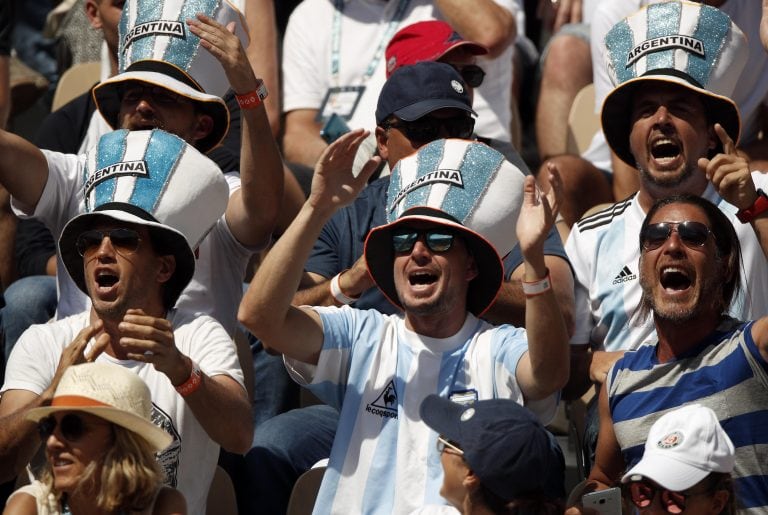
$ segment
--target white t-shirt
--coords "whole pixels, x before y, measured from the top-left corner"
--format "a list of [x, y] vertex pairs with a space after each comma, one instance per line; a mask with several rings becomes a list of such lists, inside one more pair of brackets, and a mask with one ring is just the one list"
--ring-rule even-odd
[[[249, 249], [241, 245], [231, 233], [223, 215], [199, 246], [194, 275], [190, 283], [180, 296], [176, 307], [194, 313], [210, 315], [221, 323], [229, 334], [233, 334], [236, 327], [236, 313], [242, 294], [242, 283], [248, 261], [254, 249]], [[49, 169], [48, 179], [34, 213], [25, 213], [16, 202], [11, 202], [15, 213], [22, 218], [33, 217], [43, 221], [57, 241], [67, 222], [76, 215], [84, 212], [83, 187], [83, 172], [86, 154], [66, 154], [43, 150]], [[57, 309], [57, 319], [86, 311], [90, 308], [90, 301], [86, 294], [80, 290], [68, 274], [61, 258], [57, 253], [59, 303]], [[238, 173], [230, 173], [226, 175], [231, 195], [241, 187]]]
[[[597, 349], [611, 351], [636, 349], [641, 343], [656, 337], [651, 317], [640, 325], [631, 318], [640, 303], [642, 293], [639, 281], [639, 233], [645, 214], [634, 196], [580, 221], [573, 227], [565, 247], [575, 274], [575, 332], [571, 339], [572, 344], [592, 343]], [[738, 209], [721, 198], [710, 183], [702, 196], [716, 205], [733, 223], [741, 245], [741, 280], [742, 292], [734, 300], [730, 314], [739, 319], [752, 321], [768, 314], [768, 263], [751, 224], [743, 224], [735, 217]], [[756, 188], [768, 189], [768, 175], [756, 171], [752, 175]]]
[[[760, 106], [768, 101], [768, 54], [762, 46], [759, 33], [759, 25], [761, 17], [761, 4], [754, 0], [728, 0], [719, 8], [730, 16], [733, 21], [745, 34], [748, 40], [749, 48], [748, 60], [731, 97], [739, 108], [742, 119], [741, 144], [748, 143], [758, 135], [757, 118]], [[604, 99], [613, 88], [606, 68], [604, 41], [605, 35], [615, 24], [644, 6], [662, 0], [611, 0], [601, 2], [592, 18], [591, 31], [591, 48], [593, 67], [593, 80], [595, 87], [595, 112], [600, 114]], [[584, 153], [584, 157], [603, 170], [611, 171], [610, 150], [603, 134], [600, 130], [594, 137], [589, 149]]]
[[[283, 45], [284, 112], [300, 109], [319, 109], [329, 87], [362, 85], [364, 75], [398, 7], [399, 0], [346, 0], [341, 21], [340, 41], [339, 74], [336, 80], [332, 77], [331, 67], [334, 0], [303, 0], [292, 13], [287, 27]], [[475, 89], [473, 108], [478, 114], [475, 131], [482, 137], [510, 141], [512, 60], [513, 46], [511, 45], [496, 59], [478, 58], [478, 64], [487, 72], [482, 87]], [[352, 128], [372, 129], [376, 126], [375, 113], [379, 94], [386, 78], [383, 52], [374, 73], [365, 83], [365, 91], [348, 125]], [[411, 0], [398, 29], [419, 21], [443, 18], [432, 0]], [[493, 0], [516, 15], [519, 11], [518, 0]]]
[[[128, 368], [144, 380], [151, 392], [153, 405], [153, 421], [173, 436], [173, 443], [159, 455], [159, 460], [165, 469], [169, 485], [176, 487], [184, 494], [191, 514], [204, 514], [208, 492], [219, 454], [219, 446], [209, 437], [184, 400], [176, 391], [165, 374], [159, 372], [150, 364], [129, 360], [118, 360], [103, 352], [96, 360], [112, 363]], [[89, 323], [89, 313], [85, 312], [47, 324], [34, 325], [22, 334], [9, 357], [3, 390], [26, 390], [39, 395], [51, 384], [62, 352]], [[180, 351], [195, 361], [207, 376], [226, 375], [232, 377], [244, 388], [244, 380], [233, 341], [220, 324], [210, 317], [173, 310], [167, 318], [173, 324], [175, 344]]]
[[495, 327], [468, 314], [463, 326], [454, 336], [443, 339], [425, 337], [407, 329], [401, 315], [384, 315], [374, 310], [359, 310], [348, 307], [315, 308], [322, 318], [324, 341], [317, 367], [286, 358], [286, 366], [294, 379], [307, 387], [322, 400], [340, 410], [340, 418], [329, 462], [314, 510], [315, 514], [408, 514], [426, 505], [447, 503], [439, 495], [443, 472], [435, 445], [437, 436], [419, 417], [419, 407], [426, 395], [435, 394], [456, 400], [467, 399], [509, 398], [526, 405], [547, 424], [558, 404], [557, 394], [533, 403], [526, 403], [515, 376], [517, 365], [528, 349], [525, 330], [506, 325]]

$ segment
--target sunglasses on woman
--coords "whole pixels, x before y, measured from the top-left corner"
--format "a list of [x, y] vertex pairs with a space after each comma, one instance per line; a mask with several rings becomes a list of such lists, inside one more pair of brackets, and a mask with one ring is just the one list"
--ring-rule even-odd
[[130, 252], [134, 252], [138, 249], [141, 239], [138, 232], [132, 229], [124, 228], [115, 229], [102, 231], [98, 230], [89, 230], [82, 233], [76, 238], [76, 248], [79, 254], [84, 257], [87, 254], [100, 247], [104, 238], [109, 237], [111, 244], [116, 251]]
[[692, 221], [685, 221], [681, 222], [663, 222], [654, 224], [650, 224], [643, 229], [640, 240], [643, 249], [647, 251], [656, 249], [662, 246], [669, 238], [673, 232], [677, 232], [679, 238], [687, 247], [695, 249], [704, 246], [708, 238], [712, 233], [710, 229], [703, 223]]
[[[49, 415], [38, 422], [38, 432], [42, 440], [46, 441], [54, 431], [59, 424], [59, 431], [61, 436], [66, 440], [73, 443], [77, 442], [89, 431], [89, 424], [85, 422], [81, 416], [73, 413], [70, 413], [63, 416], [59, 423], [53, 415]], [[111, 424], [107, 421], [103, 421], [104, 424]]]
[[408, 228], [405, 228], [394, 231], [392, 237], [394, 251], [398, 253], [406, 253], [411, 252], [416, 242], [423, 235], [426, 246], [433, 252], [441, 253], [449, 251], [453, 244], [455, 235], [452, 232], [441, 229], [419, 230]]
[[660, 500], [662, 508], [668, 513], [675, 514], [679, 514], [685, 512], [687, 501], [690, 497], [709, 494], [713, 491], [711, 487], [704, 491], [692, 492], [680, 492], [672, 491], [656, 485], [640, 480], [623, 485], [623, 488], [629, 493], [629, 497], [633, 504], [639, 508], [646, 508], [652, 504], [657, 494], [660, 495]]
[[469, 139], [472, 135], [474, 128], [475, 120], [470, 116], [463, 115], [449, 118], [437, 118], [426, 116], [413, 121], [407, 121], [399, 120], [385, 123], [383, 128], [387, 129], [395, 128], [401, 131], [406, 137], [410, 141], [422, 143], [434, 141], [443, 137], [452, 138]]

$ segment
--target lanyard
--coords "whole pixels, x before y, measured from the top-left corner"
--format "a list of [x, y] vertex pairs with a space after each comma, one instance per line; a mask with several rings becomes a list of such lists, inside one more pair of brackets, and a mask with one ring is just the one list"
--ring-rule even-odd
[[[402, 20], [409, 4], [411, 0], [400, 0], [394, 15], [388, 25], [369, 65], [363, 77], [364, 84], [374, 73], [385, 51], [386, 46], [396, 30], [398, 25]], [[332, 31], [331, 71], [334, 83], [338, 83], [338, 78], [340, 67], [340, 61], [341, 19], [344, 8], [345, 0], [335, 0], [335, 6]]]

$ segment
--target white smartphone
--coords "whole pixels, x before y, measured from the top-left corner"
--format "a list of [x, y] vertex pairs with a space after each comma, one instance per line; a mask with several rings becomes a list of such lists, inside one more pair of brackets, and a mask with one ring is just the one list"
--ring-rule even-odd
[[582, 498], [582, 505], [586, 508], [590, 508], [597, 511], [601, 515], [621, 515], [622, 511], [621, 494], [620, 487], [611, 488], [586, 494]]

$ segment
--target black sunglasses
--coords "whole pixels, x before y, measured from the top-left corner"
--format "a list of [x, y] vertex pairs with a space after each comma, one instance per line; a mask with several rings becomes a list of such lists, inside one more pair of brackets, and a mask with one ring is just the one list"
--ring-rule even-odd
[[[435, 118], [426, 116], [414, 121], [405, 121], [399, 120], [385, 123], [384, 128], [386, 129], [395, 128], [399, 130], [411, 141], [423, 143], [434, 141], [443, 137], [452, 138], [469, 139], [472, 135], [474, 129], [475, 121], [471, 116], [460, 116], [448, 118]], [[441, 130], [445, 130], [445, 135], [441, 135]]]
[[105, 231], [93, 230], [85, 231], [76, 238], [76, 248], [79, 254], [84, 257], [88, 253], [101, 246], [102, 241], [105, 237], [109, 237], [111, 244], [117, 251], [130, 252], [134, 252], [138, 249], [141, 239], [138, 232], [134, 230], [125, 228], [119, 228]]
[[167, 106], [174, 105], [188, 100], [187, 98], [179, 94], [158, 86], [143, 85], [138, 83], [131, 83], [118, 89], [118, 93], [122, 102], [132, 103], [137, 103], [143, 99], [147, 98], [160, 105]]
[[640, 239], [642, 248], [647, 251], [656, 249], [663, 245], [675, 230], [684, 244], [690, 248], [702, 247], [706, 242], [709, 236], [712, 232], [705, 224], [693, 221], [685, 221], [683, 222], [664, 222], [648, 225], [642, 231]]
[[480, 66], [474, 64], [462, 65], [458, 65], [450, 64], [461, 76], [464, 81], [469, 87], [476, 88], [482, 84], [486, 74]]
[[423, 235], [425, 243], [431, 251], [440, 253], [449, 251], [453, 244], [455, 235], [451, 232], [444, 229], [419, 230], [408, 228], [404, 228], [393, 232], [392, 237], [394, 252], [401, 253], [411, 252], [417, 240]]
[[[66, 440], [73, 443], [79, 441], [88, 431], [88, 425], [79, 415], [72, 413], [62, 416], [59, 426], [61, 436]], [[53, 433], [57, 425], [57, 420], [52, 414], [38, 421], [38, 432], [42, 440], [46, 441]], [[111, 424], [107, 421], [104, 421], [105, 424]]]
[[713, 490], [711, 487], [704, 491], [694, 492], [680, 492], [672, 491], [656, 485], [641, 480], [639, 481], [632, 481], [622, 486], [634, 505], [640, 508], [646, 508], [652, 504], [657, 494], [659, 494], [662, 508], [668, 513], [675, 514], [679, 514], [685, 511], [688, 498], [695, 496], [710, 494]]

